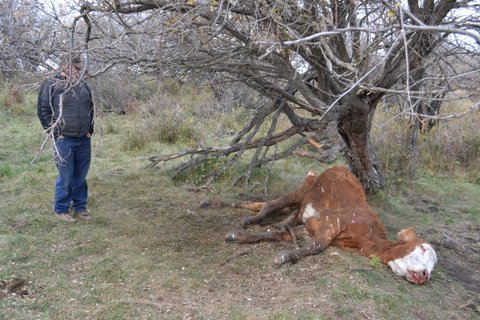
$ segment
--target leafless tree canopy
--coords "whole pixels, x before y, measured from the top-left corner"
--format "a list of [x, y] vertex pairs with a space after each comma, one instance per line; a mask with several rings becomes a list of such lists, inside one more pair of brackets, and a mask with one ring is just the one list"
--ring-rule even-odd
[[79, 6], [57, 8], [52, 1], [33, 0], [27, 1], [13, 0], [13, 1], [0, 1], [0, 73], [4, 79], [9, 80], [17, 73], [26, 74], [31, 74], [41, 71], [52, 71], [56, 68], [57, 58], [63, 53], [81, 49], [77, 47], [72, 47], [71, 39], [71, 25], [69, 18], [74, 10], [78, 11]]
[[[392, 91], [405, 92], [411, 113], [434, 116], [455, 72], [448, 65], [447, 57], [442, 52], [462, 49], [455, 54], [467, 55], [478, 49], [480, 37], [472, 28], [478, 24], [478, 12], [465, 16], [458, 10], [463, 7], [474, 5], [474, 1], [411, 1], [407, 3], [384, 1], [158, 1], [101, 1], [83, 7], [83, 12], [100, 26], [102, 16], [114, 21], [115, 39], [108, 44], [116, 44], [115, 50], [105, 50], [105, 58], [122, 60], [126, 58], [143, 72], [155, 72], [219, 74], [226, 80], [242, 82], [269, 99], [269, 103], [259, 106], [256, 116], [232, 141], [228, 147], [191, 150], [186, 153], [198, 155], [177, 169], [183, 169], [212, 157], [234, 154], [233, 161], [247, 149], [257, 149], [251, 163], [257, 165], [289, 155], [309, 138], [319, 140], [328, 138], [327, 124], [334, 121], [345, 143], [345, 154], [352, 169], [368, 191], [384, 186], [384, 178], [374, 151], [370, 143], [370, 126], [375, 109], [383, 97]], [[268, 115], [274, 117], [267, 134], [258, 138], [257, 131]], [[290, 129], [280, 131], [275, 127], [280, 114], [286, 115], [291, 123]], [[458, 36], [467, 37], [473, 44], [469, 46], [457, 46]], [[292, 142], [287, 148], [267, 150], [287, 139]], [[104, 41], [106, 35], [104, 27], [102, 34], [96, 36]], [[159, 157], [151, 161], [158, 162], [167, 158]], [[292, 139], [302, 134], [302, 139]]]
[[[177, 75], [193, 77], [246, 85], [264, 97], [264, 103], [258, 105], [254, 117], [235, 137], [228, 146], [189, 150], [173, 155], [152, 157], [152, 164], [188, 155], [190, 159], [176, 169], [183, 170], [213, 157], [228, 156], [232, 164], [248, 149], [256, 150], [252, 159], [252, 167], [288, 156], [308, 140], [325, 143], [332, 133], [326, 128], [333, 123], [345, 144], [344, 152], [351, 169], [369, 192], [384, 186], [384, 177], [370, 139], [371, 120], [379, 103], [394, 97], [403, 103], [403, 112], [412, 116], [413, 123], [422, 130], [434, 124], [444, 96], [453, 87], [465, 85], [465, 79], [478, 77], [479, 27], [479, 1], [427, 0], [389, 1], [311, 0], [221, 0], [217, 1], [197, 0], [172, 1], [158, 0], [106, 0], [102, 1], [79, 1], [79, 10], [70, 29], [72, 46], [88, 55], [90, 77], [108, 71], [142, 73], [162, 77]], [[283, 130], [276, 128], [280, 116], [288, 118], [291, 127]], [[265, 135], [259, 135], [259, 128], [268, 122], [269, 127]], [[471, 107], [478, 109], [478, 102]]]

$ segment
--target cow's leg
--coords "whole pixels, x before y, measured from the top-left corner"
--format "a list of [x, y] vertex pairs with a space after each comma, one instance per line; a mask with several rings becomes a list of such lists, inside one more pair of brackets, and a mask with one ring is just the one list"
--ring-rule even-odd
[[257, 215], [243, 218], [240, 222], [241, 227], [245, 228], [249, 225], [253, 224], [257, 224], [270, 215], [275, 212], [278, 212], [282, 210], [290, 210], [296, 207], [296, 203], [292, 201], [292, 197], [288, 195], [277, 199], [265, 203], [265, 204]]
[[235, 231], [228, 232], [225, 238], [225, 242], [230, 243], [236, 242], [241, 243], [253, 243], [263, 241], [289, 241], [293, 239], [293, 236], [299, 238], [305, 235], [305, 229], [303, 225], [289, 230], [273, 230], [265, 232], [259, 232]]
[[279, 266], [288, 262], [294, 263], [306, 256], [310, 255], [314, 255], [318, 254], [326, 249], [329, 246], [321, 243], [313, 242], [312, 244], [306, 247], [286, 251], [282, 251], [277, 254], [274, 259], [274, 263]]
[[[298, 225], [299, 211], [297, 210], [295, 211], [294, 211], [288, 216], [283, 220], [273, 225], [273, 227], [279, 229], [283, 229], [287, 227], [287, 226], [294, 227]], [[286, 211], [284, 208], [282, 211]], [[288, 210], [289, 208], [291, 212], [292, 211], [289, 207]]]
[[281, 265], [287, 262], [295, 263], [302, 258], [309, 255], [315, 255], [325, 250], [335, 238], [338, 234], [339, 230], [332, 225], [320, 222], [317, 218], [311, 218], [307, 220], [305, 227], [305, 233], [311, 236], [313, 243], [309, 246], [292, 250], [279, 252], [274, 259], [275, 264]]
[[262, 202], [246, 201], [240, 201], [232, 203], [232, 207], [237, 208], [244, 208], [252, 211], [257, 212], [261, 211], [264, 206], [265, 206], [266, 202]]
[[[259, 212], [264, 208], [267, 203], [268, 202], [260, 202], [244, 201], [240, 201], [238, 202], [234, 202], [231, 207], [238, 208], [242, 208], [247, 209], [254, 212]], [[276, 210], [279, 214], [284, 215], [288, 214], [292, 212], [292, 208], [288, 207], [278, 208], [280, 209]]]
[[[200, 207], [206, 209], [217, 209], [229, 207], [246, 209], [254, 212], [258, 212], [263, 209], [267, 202], [242, 201], [232, 202], [234, 203], [227, 203], [217, 199], [209, 200], [211, 199], [207, 199], [200, 202]], [[287, 214], [291, 212], [290, 208], [287, 207], [280, 210], [281, 214]]]

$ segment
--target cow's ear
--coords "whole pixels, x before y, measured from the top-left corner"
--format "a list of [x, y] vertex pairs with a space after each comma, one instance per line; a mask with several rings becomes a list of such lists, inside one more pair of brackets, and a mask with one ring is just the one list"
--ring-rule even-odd
[[409, 227], [409, 228], [404, 229], [399, 232], [398, 233], [398, 239], [401, 240], [408, 242], [408, 241], [417, 240], [418, 238], [416, 235], [415, 230], [413, 227]]

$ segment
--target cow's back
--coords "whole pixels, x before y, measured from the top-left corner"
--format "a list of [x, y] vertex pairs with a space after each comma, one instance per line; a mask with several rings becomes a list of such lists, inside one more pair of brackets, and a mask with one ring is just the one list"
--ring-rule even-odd
[[365, 191], [360, 183], [347, 168], [340, 167], [333, 167], [325, 171], [317, 177], [315, 182], [304, 199], [304, 202], [316, 203], [319, 207], [319, 209], [327, 209], [338, 210], [338, 209], [367, 204]]

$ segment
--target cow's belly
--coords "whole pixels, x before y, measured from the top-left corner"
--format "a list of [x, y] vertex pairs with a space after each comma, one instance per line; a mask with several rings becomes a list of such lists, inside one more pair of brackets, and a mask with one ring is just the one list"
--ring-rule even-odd
[[333, 237], [330, 239], [337, 238], [344, 241], [352, 242], [351, 246], [355, 247], [357, 242], [365, 238], [369, 238], [373, 236], [381, 238], [386, 238], [382, 227], [379, 223], [365, 208], [359, 207], [350, 207], [333, 210], [328, 208], [317, 210], [313, 202], [308, 202], [303, 208], [301, 215], [301, 219], [302, 223], [309, 226], [308, 231], [313, 236], [317, 231], [321, 232], [325, 232]]

